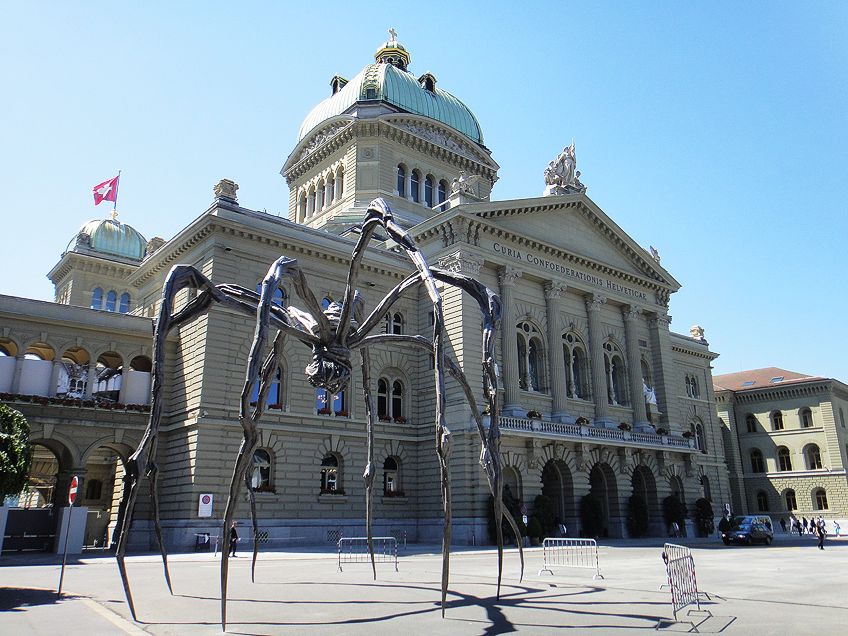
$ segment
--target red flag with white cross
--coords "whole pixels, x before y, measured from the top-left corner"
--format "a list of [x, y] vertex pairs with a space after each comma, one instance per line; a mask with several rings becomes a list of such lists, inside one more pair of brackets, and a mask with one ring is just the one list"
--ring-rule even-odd
[[93, 193], [95, 205], [97, 205], [104, 201], [116, 202], [117, 199], [118, 183], [120, 175], [94, 186]]

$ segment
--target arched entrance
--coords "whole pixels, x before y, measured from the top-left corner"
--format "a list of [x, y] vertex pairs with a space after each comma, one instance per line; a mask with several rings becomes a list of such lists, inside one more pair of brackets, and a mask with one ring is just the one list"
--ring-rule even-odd
[[85, 459], [85, 477], [80, 494], [79, 505], [88, 507], [84, 545], [90, 548], [108, 548], [117, 522], [118, 510], [122, 497], [124, 485], [125, 463], [133, 449], [124, 444], [108, 443], [97, 447], [91, 450]]
[[[655, 478], [649, 468], [643, 465], [639, 465], [634, 469], [631, 480], [633, 496], [640, 498], [644, 502], [647, 513], [647, 526], [645, 529], [645, 534], [655, 536], [663, 536], [662, 525], [659, 521], [660, 517], [656, 484]], [[628, 514], [632, 515], [634, 511], [629, 511]], [[631, 499], [631, 504], [635, 503]]]
[[573, 535], [576, 531], [576, 518], [574, 506], [573, 483], [571, 473], [567, 465], [561, 460], [552, 460], [547, 462], [543, 468], [541, 477], [542, 485], [542, 495], [549, 498], [559, 522], [565, 524], [568, 530]]
[[600, 504], [601, 527], [599, 534], [605, 537], [621, 535], [619, 501], [615, 474], [609, 464], [601, 462], [594, 465], [590, 473], [590, 496]]

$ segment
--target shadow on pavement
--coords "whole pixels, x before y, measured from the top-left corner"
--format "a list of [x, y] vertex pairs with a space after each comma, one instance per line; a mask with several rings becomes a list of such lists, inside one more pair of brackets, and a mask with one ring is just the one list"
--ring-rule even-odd
[[[44, 605], [51, 605], [56, 603], [60, 600], [55, 590], [27, 588], [12, 588], [4, 587], [0, 589], [0, 612], [5, 611], [22, 611], [29, 607]], [[66, 600], [73, 597], [64, 594], [61, 600]]]

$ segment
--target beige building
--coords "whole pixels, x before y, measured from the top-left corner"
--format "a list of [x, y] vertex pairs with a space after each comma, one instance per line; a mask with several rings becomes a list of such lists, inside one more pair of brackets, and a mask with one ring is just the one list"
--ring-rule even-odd
[[848, 408], [848, 385], [834, 379], [806, 375], [772, 367], [713, 377], [718, 412], [721, 422], [730, 473], [734, 510], [741, 513], [767, 512], [778, 518], [822, 516], [829, 518], [848, 518], [848, 432], [845, 425]]
[[[604, 534], [624, 536], [629, 496], [639, 493], [649, 503], [652, 532], [663, 534], [662, 499], [677, 495], [690, 507], [704, 495], [720, 508], [731, 496], [711, 377], [712, 353], [699, 328], [684, 336], [670, 331], [669, 300], [681, 285], [661, 266], [658, 254], [643, 249], [587, 196], [565, 152], [559, 172], [546, 173], [548, 196], [497, 202], [490, 198], [499, 171], [473, 112], [427, 73], [417, 77], [409, 71], [410, 54], [392, 38], [354, 79], [332, 78], [331, 93], [306, 116], [282, 173], [290, 189], [288, 219], [240, 207], [235, 183], [222, 179], [210, 206], [168, 241], [146, 239], [115, 218], [88, 223], [78, 232], [49, 274], [56, 287], [55, 304], [0, 296], [0, 394], [28, 416], [40, 451], [33, 477], [45, 501], [56, 501], [71, 473], [102, 484], [82, 502], [100, 515], [90, 537], [104, 539], [103, 519], [114, 524], [122, 461], [138, 442], [145, 424], [152, 324], [165, 276], [175, 263], [193, 264], [215, 283], [230, 282], [253, 288], [280, 254], [298, 259], [316, 295], [327, 303], [340, 299], [358, 224], [373, 197], [384, 196], [431, 264], [474, 276], [501, 294], [505, 310], [498, 351], [503, 393], [502, 444], [509, 490], [532, 510], [536, 495], [546, 494], [573, 536], [579, 532], [578, 505], [589, 494], [601, 502]], [[310, 387], [303, 374], [311, 351], [289, 341], [262, 422], [262, 440], [252, 476], [262, 525], [275, 539], [327, 540], [341, 528], [346, 535], [362, 533], [364, 524], [365, 415], [358, 361], [348, 390], [334, 397]], [[241, 434], [237, 405], [254, 324], [228, 309], [213, 307], [208, 314], [180, 327], [169, 339], [163, 431], [158, 454], [166, 540], [172, 547], [193, 545], [195, 532], [217, 531]], [[377, 533], [406, 532], [410, 539], [433, 540], [441, 534], [441, 510], [433, 439], [434, 389], [429, 355], [386, 346], [372, 353], [372, 389], [378, 404], [377, 460], [383, 492], [375, 507]], [[459, 542], [485, 541], [489, 494], [478, 463], [479, 445], [470, 410], [458, 386], [448, 380], [448, 424], [453, 433], [454, 538]], [[481, 320], [476, 304], [450, 287], [443, 290], [450, 351], [480, 395]], [[362, 266], [361, 287], [369, 310], [414, 268], [398, 248], [383, 238], [373, 241]], [[428, 297], [418, 293], [405, 296], [388, 314], [383, 327], [393, 333], [426, 334], [431, 325]], [[140, 507], [131, 544], [148, 548], [153, 540], [145, 506]], [[294, 290], [287, 286], [278, 294], [280, 304], [299, 306]], [[200, 497], [212, 494], [212, 517], [201, 517]], [[176, 301], [180, 307], [193, 293], [186, 289]]]

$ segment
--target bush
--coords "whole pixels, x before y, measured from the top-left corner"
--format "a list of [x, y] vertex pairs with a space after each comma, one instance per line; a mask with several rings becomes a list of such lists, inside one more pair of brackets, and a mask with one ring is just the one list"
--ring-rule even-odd
[[[503, 503], [504, 509], [510, 513], [515, 521], [522, 537], [527, 536], [527, 528], [523, 521], [520, 512], [520, 503], [518, 499], [512, 495], [511, 490], [505, 486], [503, 490]], [[488, 527], [491, 544], [496, 543], [494, 512], [494, 497], [489, 495], [488, 518]], [[504, 518], [503, 525], [503, 531], [504, 541], [507, 543], [514, 540], [514, 535], [507, 521]]]
[[527, 529], [527, 535], [533, 539], [537, 539], [539, 540], [543, 538], [545, 534], [543, 530], [542, 524], [539, 519], [539, 518], [534, 515], [529, 518]]
[[685, 534], [685, 520], [688, 513], [686, 506], [678, 497], [671, 495], [663, 499], [663, 516], [667, 529], [671, 526], [672, 522], [677, 522], [680, 528], [681, 534]]
[[24, 489], [32, 459], [32, 454], [28, 439], [29, 433], [29, 426], [25, 418], [20, 412], [0, 403], [0, 505], [5, 497], [18, 494]]
[[634, 494], [630, 498], [628, 503], [627, 526], [629, 536], [635, 538], [642, 537], [647, 534], [649, 526], [649, 515], [648, 504], [642, 496]]
[[711, 504], [706, 498], [699, 498], [695, 503], [694, 519], [697, 531], [700, 536], [710, 536], [715, 532], [714, 515]]
[[603, 515], [603, 509], [601, 501], [590, 493], [581, 498], [580, 505], [581, 536], [586, 537], [595, 538], [601, 536], [604, 530]]
[[538, 495], [534, 500], [534, 516], [538, 518], [545, 536], [551, 536], [556, 528], [557, 522], [552, 500], [548, 497], [544, 495]]

